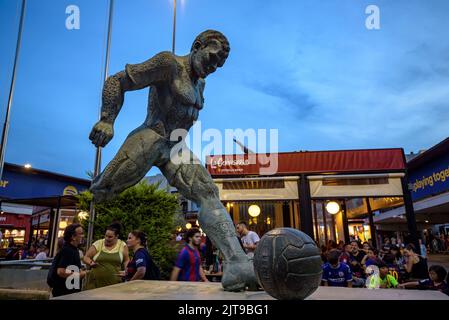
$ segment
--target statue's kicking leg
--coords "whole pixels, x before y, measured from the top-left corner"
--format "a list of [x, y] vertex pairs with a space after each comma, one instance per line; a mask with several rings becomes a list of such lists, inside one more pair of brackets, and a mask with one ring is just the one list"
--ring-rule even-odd
[[221, 251], [224, 256], [224, 274], [222, 280], [222, 285], [225, 290], [230, 291], [237, 291], [244, 290], [247, 285], [252, 289], [257, 289], [257, 282], [252, 261], [247, 256], [243, 250], [238, 240], [234, 224], [230, 216], [220, 201], [218, 189], [207, 171], [199, 162], [187, 164], [185, 163], [175, 164], [170, 160], [159, 168], [168, 180], [169, 184], [177, 188], [182, 195], [198, 204], [200, 208], [198, 219], [201, 227], [217, 248]]
[[142, 126], [131, 132], [115, 156], [100, 175], [95, 178], [90, 188], [96, 202], [100, 202], [111, 199], [129, 187], [134, 185], [140, 181], [151, 168], [153, 164], [156, 164], [161, 155], [160, 148], [157, 146], [162, 143], [163, 138], [152, 130], [146, 127]]

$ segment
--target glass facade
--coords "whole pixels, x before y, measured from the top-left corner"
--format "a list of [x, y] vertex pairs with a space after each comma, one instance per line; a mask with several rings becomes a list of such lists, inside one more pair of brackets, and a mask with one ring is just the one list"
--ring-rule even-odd
[[[317, 243], [321, 245], [327, 244], [329, 240], [333, 240], [337, 242], [355, 239], [361, 242], [364, 242], [373, 239], [373, 233], [370, 226], [369, 211], [374, 216], [381, 214], [385, 211], [403, 205], [403, 197], [371, 197], [367, 198], [357, 197], [359, 198], [326, 199], [312, 200], [313, 221], [314, 229], [314, 236]], [[335, 214], [331, 214], [327, 211], [326, 206], [330, 201], [338, 203], [340, 210]]]
[[[242, 201], [226, 202], [224, 203], [235, 224], [243, 220], [248, 226], [249, 230], [255, 231], [260, 236], [273, 229], [281, 227], [287, 227], [300, 228], [299, 210], [298, 201]], [[256, 216], [250, 216], [250, 206], [258, 206], [260, 213]]]

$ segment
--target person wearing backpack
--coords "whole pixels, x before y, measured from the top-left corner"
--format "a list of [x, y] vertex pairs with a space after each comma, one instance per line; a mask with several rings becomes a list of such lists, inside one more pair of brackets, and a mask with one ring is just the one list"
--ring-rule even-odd
[[[72, 224], [67, 226], [64, 232], [64, 244], [60, 252], [56, 256], [49, 271], [47, 282], [52, 289], [52, 296], [55, 297], [75, 293], [81, 291], [81, 281], [86, 275], [86, 271], [81, 270], [81, 263], [78, 248], [84, 237], [84, 231], [80, 224]], [[70, 277], [72, 279], [66, 279]]]
[[160, 280], [160, 271], [152, 259], [146, 247], [147, 240], [147, 236], [143, 231], [136, 230], [129, 233], [127, 243], [128, 248], [132, 250], [134, 254], [132, 260], [128, 263], [126, 271], [122, 271], [117, 274], [124, 277], [126, 281], [143, 280]]

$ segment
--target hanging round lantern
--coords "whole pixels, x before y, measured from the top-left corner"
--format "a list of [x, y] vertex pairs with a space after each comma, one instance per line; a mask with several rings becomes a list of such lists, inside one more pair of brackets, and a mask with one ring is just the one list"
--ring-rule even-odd
[[248, 208], [248, 212], [251, 217], [256, 217], [260, 215], [261, 210], [259, 206], [254, 204], [255, 205], [252, 205]]
[[335, 201], [329, 201], [326, 205], [326, 211], [329, 213], [333, 215], [338, 213], [339, 211], [340, 213], [340, 205]]

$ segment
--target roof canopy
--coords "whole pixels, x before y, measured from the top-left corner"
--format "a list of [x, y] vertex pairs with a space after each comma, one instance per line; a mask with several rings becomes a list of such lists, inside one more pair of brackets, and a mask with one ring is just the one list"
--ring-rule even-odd
[[394, 172], [406, 170], [405, 159], [403, 149], [395, 148], [397, 149], [375, 149], [361, 150], [298, 152], [279, 153], [267, 155], [263, 154], [227, 155], [208, 156], [206, 159], [206, 167], [213, 177], [224, 176], [259, 175], [287, 175], [319, 173], [339, 173]]
[[409, 169], [413, 170], [428, 163], [429, 162], [448, 154], [449, 150], [449, 138], [446, 138], [446, 139], [442, 141], [436, 145], [422, 153], [417, 156], [411, 160], [409, 161], [407, 165]]
[[1, 201], [7, 203], [19, 204], [35, 206], [42, 207], [55, 208], [76, 207], [78, 203], [77, 197], [68, 195], [64, 196], [46, 197], [40, 198], [18, 199], [10, 199]]

